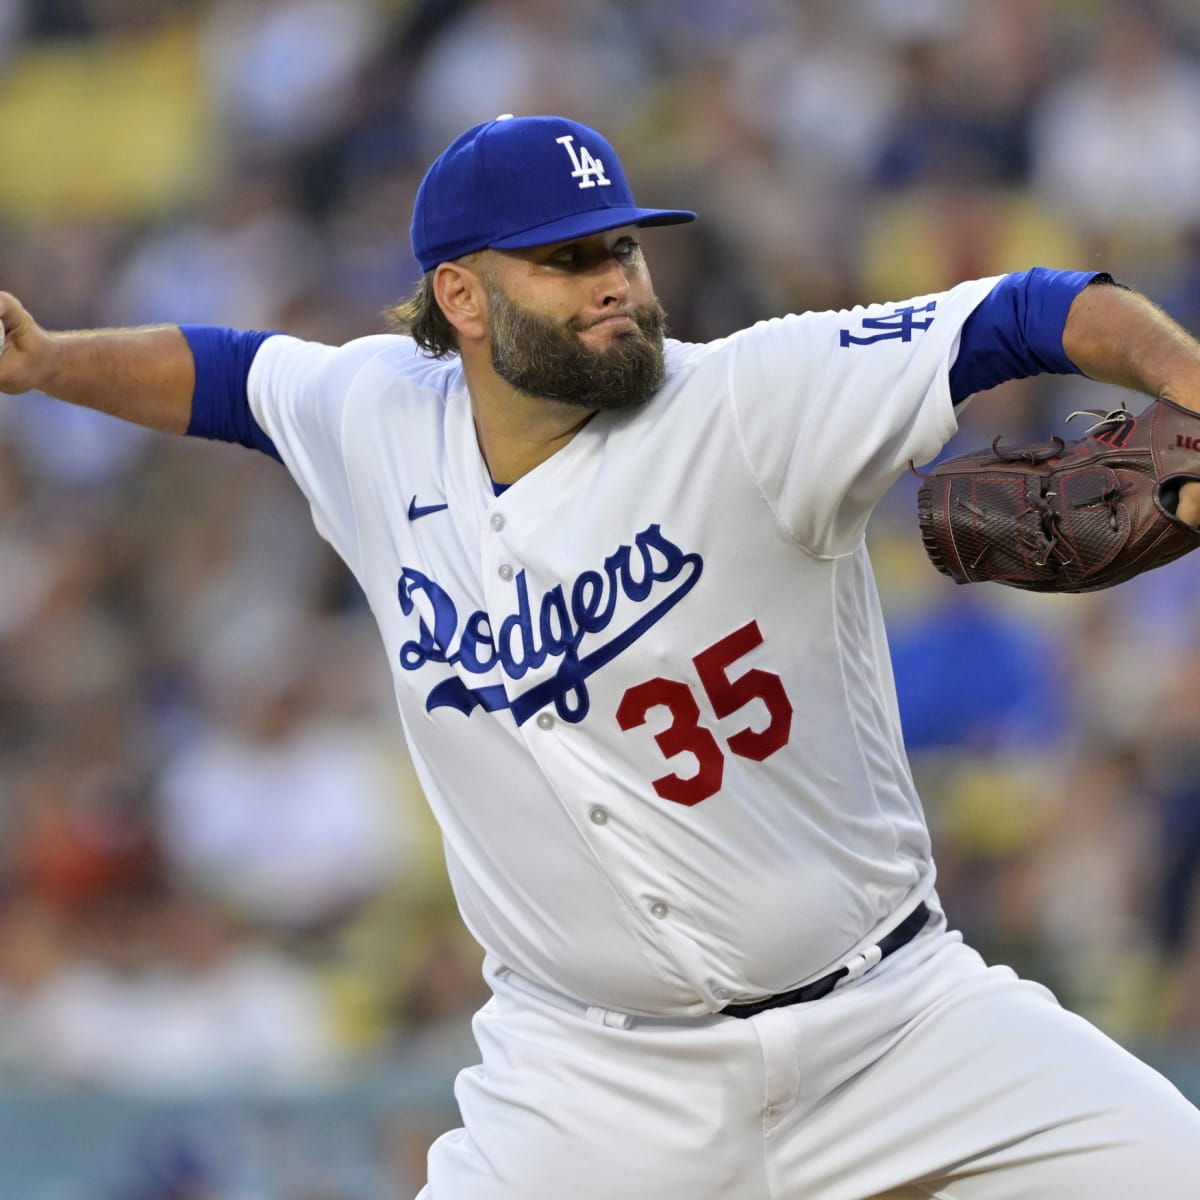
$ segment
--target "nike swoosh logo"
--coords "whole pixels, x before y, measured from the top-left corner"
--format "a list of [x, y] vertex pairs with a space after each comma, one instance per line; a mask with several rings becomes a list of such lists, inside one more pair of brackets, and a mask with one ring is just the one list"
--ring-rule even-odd
[[445, 503], [423, 506], [418, 506], [417, 502], [417, 498], [414, 494], [410, 503], [408, 510], [408, 520], [413, 521], [425, 516], [448, 509], [449, 505]]

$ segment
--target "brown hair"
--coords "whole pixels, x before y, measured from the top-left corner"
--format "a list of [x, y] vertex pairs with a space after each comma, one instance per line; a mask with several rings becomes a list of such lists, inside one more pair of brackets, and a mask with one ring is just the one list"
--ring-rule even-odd
[[[433, 285], [434, 269], [424, 274], [416, 290], [410, 298], [386, 310], [384, 314], [390, 331], [410, 336], [425, 353], [434, 358], [444, 358], [456, 354], [459, 350], [456, 331], [442, 311], [435, 296]], [[469, 263], [483, 274], [477, 261], [483, 252], [476, 252], [464, 256], [457, 261]]]

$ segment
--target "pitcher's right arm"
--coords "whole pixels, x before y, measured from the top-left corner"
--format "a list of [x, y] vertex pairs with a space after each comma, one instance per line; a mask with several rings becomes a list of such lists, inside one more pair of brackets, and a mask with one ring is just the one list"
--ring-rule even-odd
[[76, 332], [48, 332], [41, 327], [15, 296], [0, 291], [0, 319], [3, 323], [5, 342], [0, 358], [0, 391], [16, 394], [35, 390], [157, 430], [185, 434], [191, 421], [195, 374], [194, 359], [187, 340], [177, 325]]

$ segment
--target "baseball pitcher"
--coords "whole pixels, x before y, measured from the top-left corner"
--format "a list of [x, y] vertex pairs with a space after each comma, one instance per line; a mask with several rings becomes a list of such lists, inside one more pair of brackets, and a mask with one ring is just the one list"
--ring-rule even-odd
[[[955, 432], [957, 407], [978, 391], [1036, 372], [1079, 373], [1154, 397], [1155, 418], [1108, 417], [1079, 444], [1029, 452], [1030, 466], [1066, 457], [1094, 471], [1052, 518], [1054, 484], [1012, 482], [1004, 460], [924, 496], [921, 530], [942, 569], [1014, 581], [1013, 552], [1078, 591], [1078, 514], [1095, 515], [1108, 540], [1098, 557], [1132, 556], [1139, 570], [1200, 544], [1200, 461], [1175, 440], [1197, 436], [1200, 346], [1148, 302], [1102, 275], [1037, 269], [847, 311], [783, 315], [706, 345], [667, 339], [638, 229], [693, 220], [693, 212], [637, 207], [612, 145], [586, 125], [551, 116], [495, 119], [464, 132], [429, 168], [416, 198], [411, 241], [425, 275], [415, 296], [394, 311], [396, 331], [333, 347], [281, 335], [198, 326], [48, 334], [13, 296], [1, 293], [0, 390], [41, 391], [161, 430], [239, 442], [281, 460], [309, 501], [314, 522], [367, 593], [394, 681], [401, 723], [444, 838], [450, 876], [464, 920], [483, 947], [492, 997], [474, 1021], [482, 1061], [457, 1081], [463, 1126], [433, 1144], [423, 1200], [975, 1200], [1193, 1197], [1200, 1172], [1200, 1114], [1164, 1079], [1005, 966], [989, 966], [950, 929], [937, 896], [929, 836], [905, 757], [881, 611], [863, 537], [873, 506], [910, 462], [928, 463]], [[1141, 457], [1113, 460], [1104, 437], [1127, 418]], [[1148, 521], [1171, 534], [1162, 553]]]

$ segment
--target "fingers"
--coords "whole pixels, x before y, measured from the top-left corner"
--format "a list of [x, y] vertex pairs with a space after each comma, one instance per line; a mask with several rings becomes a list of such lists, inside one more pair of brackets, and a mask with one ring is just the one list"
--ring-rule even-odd
[[4, 353], [11, 336], [19, 327], [24, 310], [17, 299], [9, 293], [0, 292], [0, 354]]
[[31, 320], [30, 316], [17, 298], [10, 293], [0, 291], [0, 329], [6, 341], [12, 335], [18, 332], [23, 324]]
[[45, 356], [42, 346], [47, 339], [29, 313], [15, 296], [7, 292], [0, 291], [0, 392], [15, 394], [30, 390], [36, 385]]

